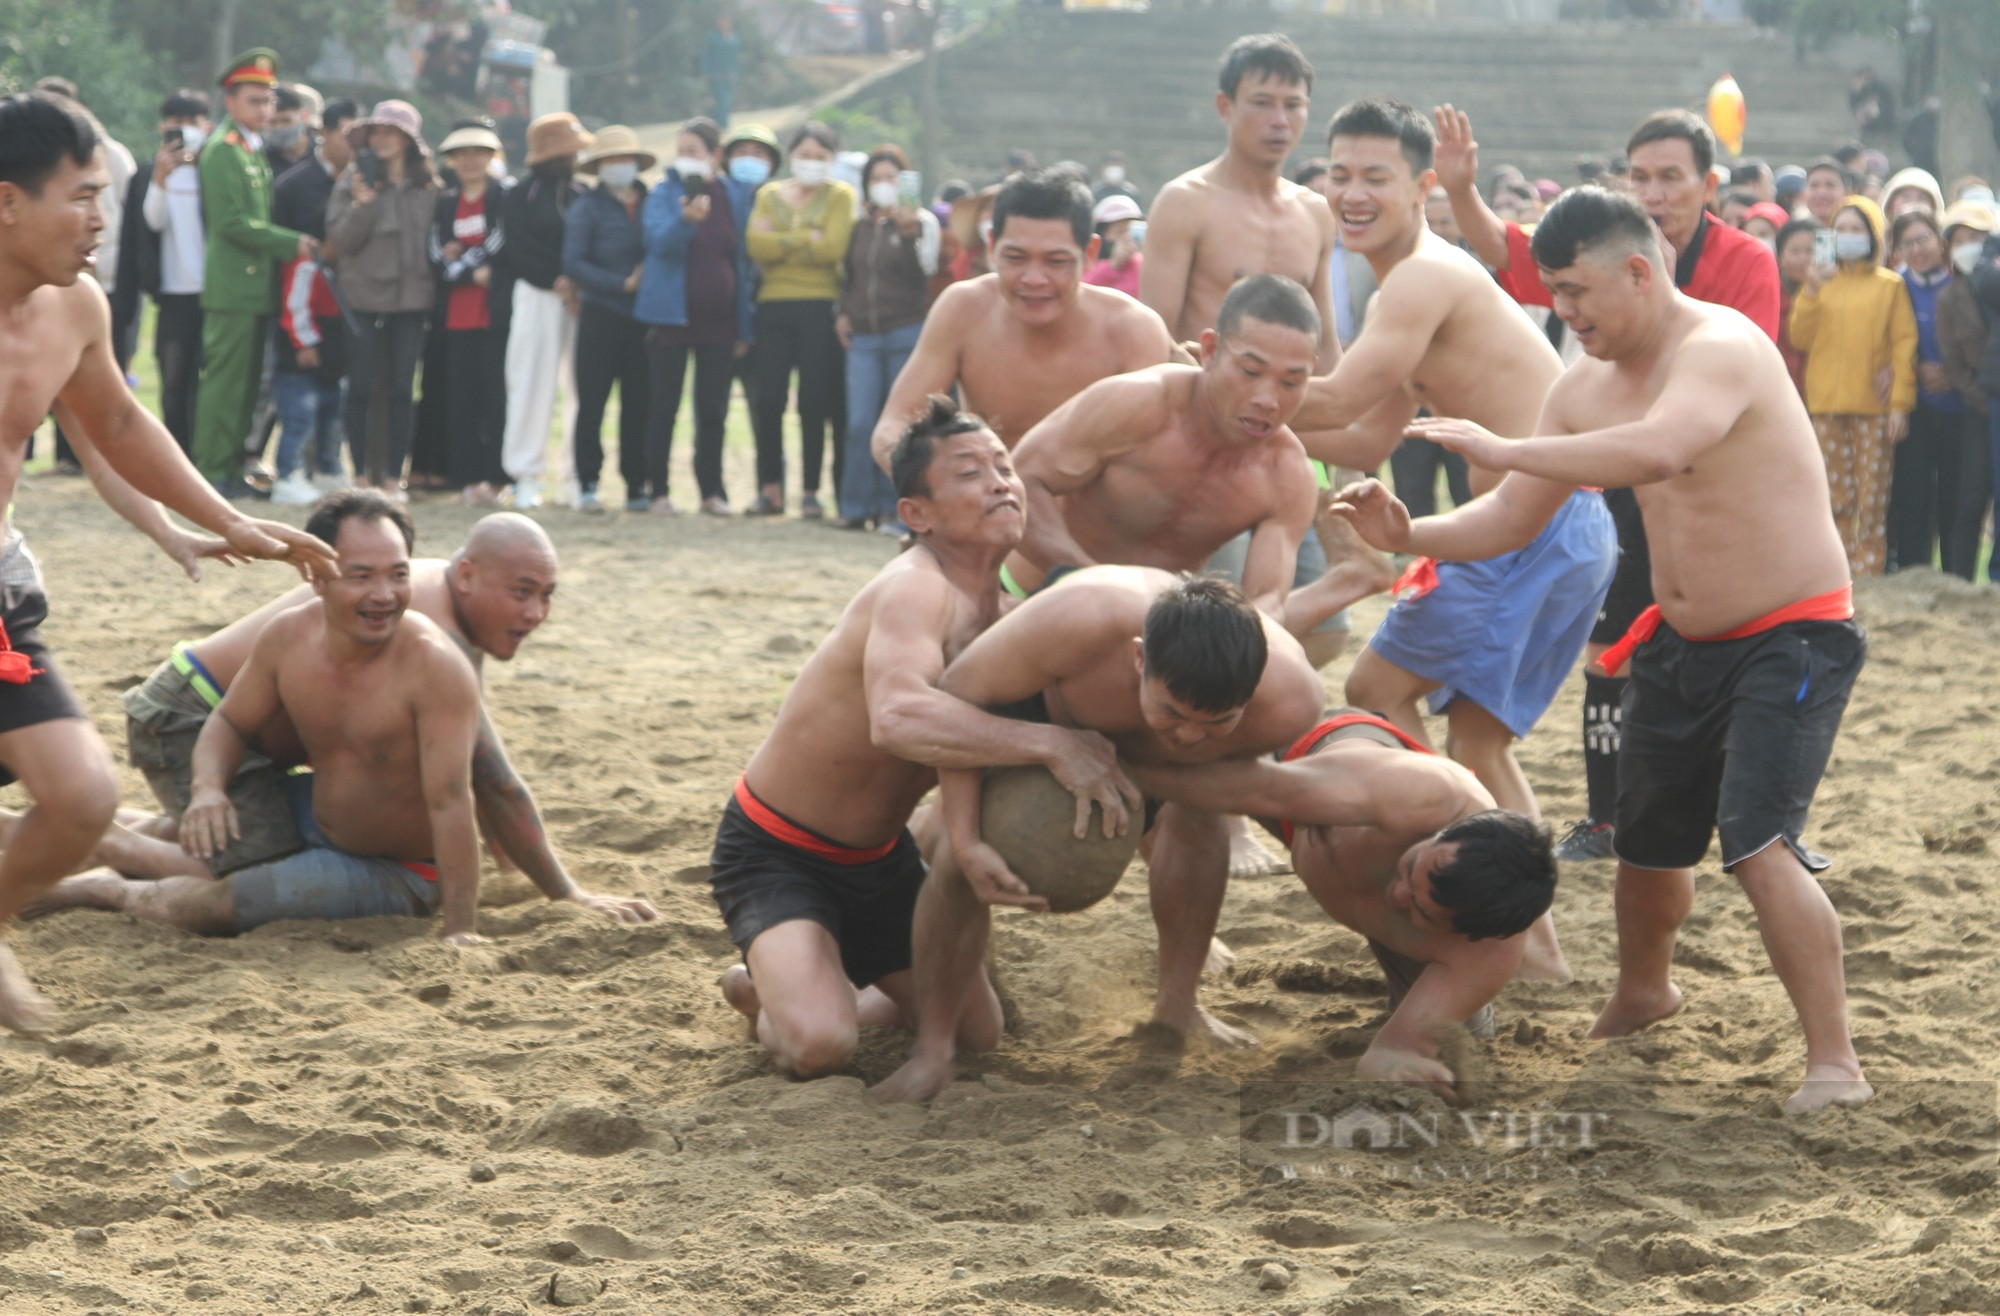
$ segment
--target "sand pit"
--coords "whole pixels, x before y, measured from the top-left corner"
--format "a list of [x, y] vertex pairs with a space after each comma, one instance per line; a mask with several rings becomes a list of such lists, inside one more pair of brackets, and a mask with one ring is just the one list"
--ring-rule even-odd
[[[1845, 919], [1856, 1042], [1882, 1095], [1873, 1106], [1788, 1123], [1776, 1111], [1803, 1063], [1792, 1017], [1737, 888], [1708, 863], [1679, 961], [1687, 1009], [1650, 1033], [1604, 1046], [1582, 1040], [1614, 974], [1608, 868], [1567, 872], [1555, 909], [1578, 981], [1509, 989], [1496, 1041], [1468, 1044], [1469, 1124], [1433, 1099], [1344, 1083], [1381, 1014], [1381, 981], [1359, 940], [1324, 919], [1291, 876], [1236, 884], [1222, 921], [1238, 965], [1204, 990], [1208, 1005], [1263, 1036], [1256, 1051], [1175, 1055], [1134, 1032], [1150, 997], [1153, 945], [1140, 873], [1095, 908], [1060, 919], [1001, 913], [995, 950], [1011, 1035], [926, 1108], [876, 1106], [863, 1091], [902, 1060], [902, 1034], [868, 1035], [851, 1074], [801, 1086], [778, 1077], [713, 989], [732, 953], [702, 879], [709, 839], [725, 794], [806, 652], [890, 549], [880, 539], [805, 526], [549, 514], [565, 567], [554, 620], [488, 682], [497, 722], [583, 882], [656, 900], [663, 921], [636, 931], [533, 900], [483, 910], [491, 945], [455, 952], [414, 921], [277, 925], [233, 941], [202, 941], [112, 914], [63, 913], [18, 933], [20, 959], [65, 1010], [64, 1030], [46, 1043], [0, 1037], [0, 1314], [519, 1312], [561, 1304], [632, 1313], [1500, 1313], [2000, 1311], [2000, 1245], [1994, 1241], [1994, 1082], [2000, 1025], [1993, 923], [2000, 597], [1924, 576], [1861, 590], [1873, 646], [1811, 835], [1838, 862], [1826, 884]], [[51, 580], [55, 652], [117, 745], [116, 698], [179, 638], [227, 621], [286, 583], [278, 568], [245, 568], [192, 588], [71, 480], [34, 479], [17, 512]], [[1580, 807], [1573, 688], [1523, 754], [1553, 819]], [[448, 549], [470, 516], [423, 503], [421, 548]], [[1275, 1137], [1289, 1109], [1307, 1144]]]

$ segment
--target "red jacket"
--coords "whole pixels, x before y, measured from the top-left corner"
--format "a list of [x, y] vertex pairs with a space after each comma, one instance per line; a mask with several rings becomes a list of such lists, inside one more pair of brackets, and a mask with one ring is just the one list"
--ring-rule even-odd
[[279, 284], [280, 296], [275, 368], [286, 373], [303, 373], [297, 364], [297, 352], [310, 348], [320, 352], [321, 364], [312, 372], [330, 380], [339, 380], [344, 359], [344, 336], [339, 330], [340, 308], [324, 270], [316, 261], [294, 256], [281, 266]]
[[[1775, 255], [1758, 240], [1705, 216], [1697, 228], [1695, 257], [1691, 271], [1684, 252], [1675, 279], [1682, 292], [1698, 300], [1731, 307], [1748, 317], [1775, 342], [1780, 342], [1780, 287]], [[1528, 234], [1517, 223], [1506, 221], [1508, 265], [1494, 274], [1503, 288], [1522, 305], [1552, 307], [1552, 297], [1540, 281]]]

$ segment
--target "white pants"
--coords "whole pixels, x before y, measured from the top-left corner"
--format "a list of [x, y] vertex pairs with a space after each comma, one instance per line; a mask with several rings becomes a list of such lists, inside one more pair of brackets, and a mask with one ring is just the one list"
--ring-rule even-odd
[[555, 475], [558, 480], [573, 479], [574, 464], [572, 447], [577, 407], [574, 368], [577, 318], [568, 312], [557, 294], [521, 281], [515, 284], [505, 366], [507, 413], [502, 459], [507, 474], [515, 480], [543, 478], [547, 465], [548, 438], [559, 384], [564, 397], [564, 414]]

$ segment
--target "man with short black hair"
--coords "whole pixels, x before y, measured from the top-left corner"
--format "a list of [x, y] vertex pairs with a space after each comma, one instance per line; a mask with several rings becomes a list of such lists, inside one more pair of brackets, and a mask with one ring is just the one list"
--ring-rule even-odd
[[156, 304], [155, 353], [160, 386], [160, 417], [183, 451], [191, 453], [201, 368], [204, 319], [202, 304], [206, 242], [196, 159], [210, 130], [208, 96], [196, 90], [182, 89], [164, 98], [160, 108], [160, 148], [133, 193], [147, 232], [147, 252], [152, 255], [150, 287]]
[[874, 459], [886, 470], [897, 442], [931, 395], [958, 391], [968, 409], [982, 416], [1010, 450], [1043, 418], [1095, 381], [1169, 361], [1175, 348], [1160, 317], [1125, 295], [1082, 282], [1098, 251], [1089, 190], [1046, 170], [1011, 177], [995, 197], [990, 244], [994, 272], [951, 285], [932, 306], [915, 349], [894, 382], [870, 442]]
[[1740, 314], [1692, 300], [1676, 291], [1650, 216], [1634, 199], [1586, 187], [1566, 195], [1546, 214], [1533, 239], [1533, 255], [1564, 319], [1586, 351], [1552, 389], [1534, 439], [1504, 440], [1465, 420], [1420, 420], [1411, 429], [1508, 476], [1488, 496], [1417, 524], [1371, 480], [1342, 492], [1340, 505], [1376, 548], [1474, 560], [1527, 544], [1579, 485], [1632, 488], [1648, 527], [1655, 598], [1602, 663], [1613, 674], [1632, 662], [1623, 702], [1616, 813], [1619, 984], [1597, 1020], [1593, 1037], [1622, 1037], [1679, 1010], [1682, 996], [1670, 979], [1674, 939], [1692, 906], [1695, 867], [1720, 823], [1723, 870], [1737, 875], [1806, 1035], [1807, 1079], [1785, 1104], [1792, 1113], [1869, 1097], [1847, 1027], [1839, 917], [1812, 874], [1828, 862], [1805, 847], [1801, 834], [1866, 647], [1853, 613], [1849, 563], [1833, 523], [1824, 464], [1809, 418], [1774, 343]]
[[264, 152], [273, 180], [278, 179], [306, 158], [314, 146], [315, 114], [309, 112], [303, 92], [312, 90], [288, 83], [274, 85], [272, 108], [264, 135]]
[[1849, 170], [1838, 160], [1830, 156], [1816, 159], [1807, 166], [1800, 201], [1809, 216], [1823, 227], [1830, 227], [1833, 216], [1846, 196], [1854, 191]]

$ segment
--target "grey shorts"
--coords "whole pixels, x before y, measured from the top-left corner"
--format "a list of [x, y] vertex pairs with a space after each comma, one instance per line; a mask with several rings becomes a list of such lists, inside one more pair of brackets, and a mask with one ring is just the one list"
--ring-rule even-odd
[[305, 848], [285, 858], [240, 869], [230, 876], [237, 934], [273, 921], [289, 919], [345, 919], [384, 916], [430, 917], [440, 905], [439, 883], [392, 859], [354, 855], [334, 849], [315, 822], [312, 812], [312, 773], [303, 773], [284, 778], [282, 785], [297, 833], [303, 838]]
[[[163, 811], [179, 817], [190, 801], [192, 752], [213, 708], [171, 661], [162, 663], [144, 683], [125, 692], [129, 758], [145, 777]], [[243, 833], [211, 861], [211, 870], [219, 876], [300, 851], [303, 845], [284, 786], [285, 772], [257, 750], [249, 749], [227, 789]]]
[[[1227, 543], [1210, 558], [1204, 569], [1204, 574], [1222, 577], [1241, 587], [1251, 533], [1247, 531]], [[1296, 559], [1292, 588], [1300, 589], [1315, 582], [1325, 575], [1328, 568], [1328, 559], [1316, 531], [1309, 531], [1300, 544]], [[1343, 609], [1316, 626], [1311, 633], [1320, 634], [1350, 631], [1350, 623], [1347, 610]]]

